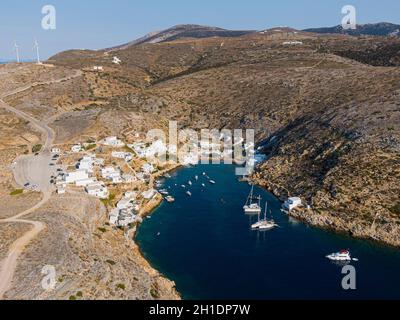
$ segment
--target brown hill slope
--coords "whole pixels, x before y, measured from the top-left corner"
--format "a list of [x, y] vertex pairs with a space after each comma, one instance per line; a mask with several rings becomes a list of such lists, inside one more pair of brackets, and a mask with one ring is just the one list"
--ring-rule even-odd
[[[377, 46], [398, 45], [398, 41], [381, 38], [366, 39], [343, 36], [320, 36], [279, 32], [272, 36], [267, 33], [250, 34], [238, 38], [183, 40], [168, 43], [140, 45], [118, 52], [123, 64], [109, 71], [110, 78], [119, 73], [130, 79], [138, 81], [131, 69], [144, 71], [149, 78], [140, 91], [134, 91], [117, 106], [115, 99], [109, 101], [117, 110], [158, 115], [165, 118], [178, 120], [182, 126], [197, 128], [256, 128], [258, 141], [267, 141], [265, 151], [270, 158], [255, 175], [255, 179], [282, 197], [293, 195], [301, 196], [313, 207], [296, 215], [314, 224], [350, 232], [358, 236], [373, 238], [388, 243], [400, 245], [400, 215], [399, 211], [400, 149], [400, 69], [396, 67], [374, 67], [374, 57], [363, 59], [350, 59], [336, 55], [340, 51], [374, 50]], [[82, 55], [77, 59], [94, 65], [103, 60]], [[59, 56], [51, 60], [64, 66], [65, 61]], [[291, 40], [301, 41], [302, 44], [283, 44]]]

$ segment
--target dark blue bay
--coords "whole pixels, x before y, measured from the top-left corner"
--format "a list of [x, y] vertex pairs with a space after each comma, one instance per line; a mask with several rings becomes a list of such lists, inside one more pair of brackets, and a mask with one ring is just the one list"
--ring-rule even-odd
[[[251, 218], [244, 215], [242, 208], [249, 191], [249, 184], [238, 182], [233, 166], [213, 165], [179, 169], [165, 184], [177, 201], [172, 204], [164, 203], [141, 225], [136, 240], [145, 256], [154, 267], [170, 279], [176, 282], [177, 289], [185, 299], [389, 299], [400, 298], [400, 251], [395, 249], [310, 227], [286, 216], [280, 210], [281, 203], [272, 195], [258, 187], [255, 192], [262, 195], [263, 201], [268, 200], [275, 217], [281, 228], [266, 232], [255, 232], [250, 230]], [[342, 267], [327, 260], [324, 256], [344, 248], [348, 249], [361, 261], [352, 263], [357, 272], [357, 291], [344, 291], [341, 286]], [[188, 197], [181, 185], [186, 184], [189, 179], [195, 184], [190, 189], [194, 196]], [[210, 185], [202, 175], [204, 171], [218, 184]], [[200, 182], [194, 183], [194, 175], [200, 176]], [[201, 186], [202, 182], [206, 183], [206, 189]]]

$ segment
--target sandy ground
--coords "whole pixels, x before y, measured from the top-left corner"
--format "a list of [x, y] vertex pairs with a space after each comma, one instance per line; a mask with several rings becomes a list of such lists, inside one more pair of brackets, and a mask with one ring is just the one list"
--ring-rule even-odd
[[26, 232], [30, 229], [30, 226], [17, 223], [2, 223], [4, 224], [0, 224], [0, 261], [2, 261], [6, 256], [14, 240], [20, 237]]

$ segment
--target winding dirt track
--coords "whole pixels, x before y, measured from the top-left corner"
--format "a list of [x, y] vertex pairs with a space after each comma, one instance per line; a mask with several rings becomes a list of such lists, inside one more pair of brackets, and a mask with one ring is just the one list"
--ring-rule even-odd
[[2, 99], [27, 90], [38, 85], [46, 85], [54, 83], [58, 83], [78, 77], [82, 74], [79, 70], [75, 75], [48, 82], [38, 83], [34, 83], [4, 95], [0, 99], [0, 107], [5, 109], [28, 121], [38, 130], [44, 135], [44, 145], [40, 156], [37, 161], [33, 156], [18, 157], [17, 162], [24, 160], [24, 165], [19, 169], [14, 170], [14, 175], [24, 176], [24, 172], [29, 172], [30, 169], [38, 170], [38, 160], [39, 162], [39, 175], [43, 175], [43, 181], [38, 182], [38, 186], [43, 195], [42, 200], [34, 206], [25, 211], [7, 219], [0, 220], [0, 223], [16, 223], [31, 224], [33, 228], [15, 241], [10, 248], [7, 257], [1, 262], [0, 279], [0, 299], [3, 299], [4, 295], [11, 287], [19, 256], [29, 244], [46, 226], [42, 222], [22, 219], [28, 215], [39, 209], [48, 202], [51, 197], [52, 191], [51, 186], [47, 177], [49, 168], [47, 160], [51, 157], [50, 150], [55, 138], [55, 133], [47, 124], [36, 119], [30, 115], [22, 111], [12, 107], [5, 103]]

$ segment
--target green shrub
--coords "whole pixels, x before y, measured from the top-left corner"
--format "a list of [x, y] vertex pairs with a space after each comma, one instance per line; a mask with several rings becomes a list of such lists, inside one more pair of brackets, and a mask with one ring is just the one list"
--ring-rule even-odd
[[13, 191], [9, 194], [12, 196], [14, 196], [19, 195], [23, 193], [23, 189], [17, 189]]
[[397, 203], [397, 204], [390, 208], [390, 210], [393, 214], [400, 215], [400, 203]]
[[95, 148], [96, 148], [97, 145], [95, 144], [89, 144], [89, 145], [85, 147], [85, 149], [86, 151], [91, 150]]
[[112, 260], [106, 260], [107, 263], [113, 266], [114, 265], [117, 263]]
[[42, 144], [36, 144], [38, 145], [34, 145], [32, 148], [32, 153], [35, 153], [39, 152], [42, 148]]
[[123, 290], [127, 289], [126, 288], [124, 284], [121, 283], [117, 285], [117, 288]]
[[155, 299], [159, 299], [160, 297], [160, 295], [157, 289], [153, 287], [154, 288], [151, 288], [150, 292], [151, 296]]

